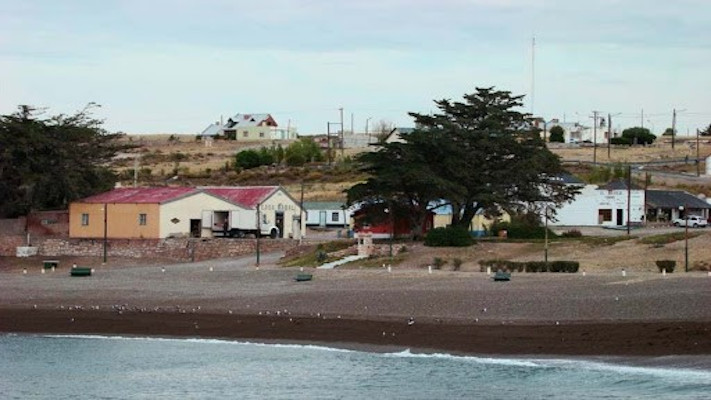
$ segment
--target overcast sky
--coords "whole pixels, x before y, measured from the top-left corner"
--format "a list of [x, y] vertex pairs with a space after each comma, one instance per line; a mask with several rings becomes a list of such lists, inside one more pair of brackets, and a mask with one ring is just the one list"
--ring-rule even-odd
[[[93, 101], [102, 105], [96, 115], [105, 120], [107, 130], [131, 133], [198, 133], [211, 122], [239, 113], [270, 112], [281, 126], [297, 126], [299, 133], [324, 133], [327, 122], [340, 121], [338, 107], [343, 107], [347, 131], [353, 114], [355, 131], [364, 131], [366, 121], [389, 120], [399, 126], [412, 126], [408, 111], [427, 113], [434, 110], [433, 99], [458, 99], [476, 87], [492, 86], [526, 96], [525, 111], [545, 118], [588, 123], [593, 110], [617, 114], [612, 123], [621, 128], [643, 124], [657, 132], [671, 126], [672, 108], [680, 109], [677, 122], [681, 134], [711, 124], [711, 0], [333, 0], [0, 0], [0, 114], [12, 113], [20, 103], [50, 108], [49, 113], [72, 112]], [[532, 39], [535, 35], [535, 59], [532, 63]]]

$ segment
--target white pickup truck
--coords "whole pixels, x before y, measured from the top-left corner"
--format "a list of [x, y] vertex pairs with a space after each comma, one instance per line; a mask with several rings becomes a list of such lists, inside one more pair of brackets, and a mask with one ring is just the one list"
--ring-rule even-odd
[[673, 224], [675, 226], [686, 226], [688, 221], [688, 227], [705, 227], [709, 224], [707, 220], [700, 216], [690, 215], [690, 216], [683, 218], [674, 219]]

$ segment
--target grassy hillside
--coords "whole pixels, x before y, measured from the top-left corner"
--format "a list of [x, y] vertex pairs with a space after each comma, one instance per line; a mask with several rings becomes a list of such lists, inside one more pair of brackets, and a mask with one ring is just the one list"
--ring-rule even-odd
[[[115, 170], [119, 172], [122, 184], [129, 185], [134, 182], [134, 170], [138, 171], [138, 183], [142, 185], [283, 185], [294, 195], [300, 195], [302, 182], [304, 183], [304, 200], [344, 200], [343, 190], [364, 179], [348, 160], [360, 151], [368, 151], [373, 149], [347, 149], [342, 159], [339, 151], [336, 160], [332, 166], [322, 164], [296, 168], [279, 166], [263, 167], [238, 172], [233, 167], [234, 155], [241, 150], [271, 146], [271, 143], [226, 141], [222, 140], [213, 141], [210, 147], [192, 135], [166, 135], [130, 135], [123, 139], [140, 146], [132, 152], [120, 155], [113, 163]], [[697, 168], [693, 160], [696, 156], [695, 140], [691, 138], [680, 138], [672, 151], [670, 143], [662, 142], [651, 146], [643, 147], [613, 147], [608, 158], [607, 147], [598, 147], [595, 156], [597, 163], [657, 162], [688, 157], [691, 161], [687, 164], [661, 165], [653, 169], [659, 172], [684, 172], [694, 175]], [[571, 173], [594, 182], [595, 168], [578, 162], [593, 162], [593, 147], [569, 147], [551, 144], [551, 150], [562, 158]], [[691, 182], [671, 176], [653, 174], [650, 186], [658, 188], [677, 188], [710, 195], [708, 182]], [[699, 153], [703, 159], [711, 154], [711, 143], [706, 139], [701, 144]], [[645, 170], [635, 170], [635, 179], [643, 184]], [[705, 162], [699, 166], [703, 174], [705, 170]], [[285, 141], [280, 144], [286, 148], [291, 142]]]

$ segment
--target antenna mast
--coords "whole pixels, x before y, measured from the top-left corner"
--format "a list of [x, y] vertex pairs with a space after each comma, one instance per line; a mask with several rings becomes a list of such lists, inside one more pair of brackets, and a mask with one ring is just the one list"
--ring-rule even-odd
[[531, 49], [532, 49], [531, 58], [531, 97], [530, 110], [531, 116], [534, 116], [534, 112], [535, 90], [535, 34], [532, 38]]

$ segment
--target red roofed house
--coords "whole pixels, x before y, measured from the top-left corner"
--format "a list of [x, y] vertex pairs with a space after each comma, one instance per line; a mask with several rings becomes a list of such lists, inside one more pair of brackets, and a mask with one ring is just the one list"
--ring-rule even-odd
[[216, 230], [222, 234], [224, 220], [229, 212], [253, 210], [260, 204], [259, 210], [263, 221], [278, 226], [277, 237], [300, 237], [301, 233], [299, 229], [300, 207], [283, 188], [275, 186], [258, 187], [214, 187], [210, 188], [182, 187], [156, 187], [122, 188], [99, 194], [71, 203], [69, 209], [69, 237], [74, 238], [101, 238], [105, 235], [109, 238], [159, 238], [191, 236], [196, 237], [211, 237]]
[[242, 141], [264, 141], [296, 139], [296, 134], [295, 129], [288, 125], [286, 129], [278, 127], [276, 120], [269, 113], [244, 114], [238, 113], [231, 117], [224, 123], [219, 121], [209, 125], [204, 129], [200, 135], [204, 137], [209, 136], [223, 135], [226, 139]]

